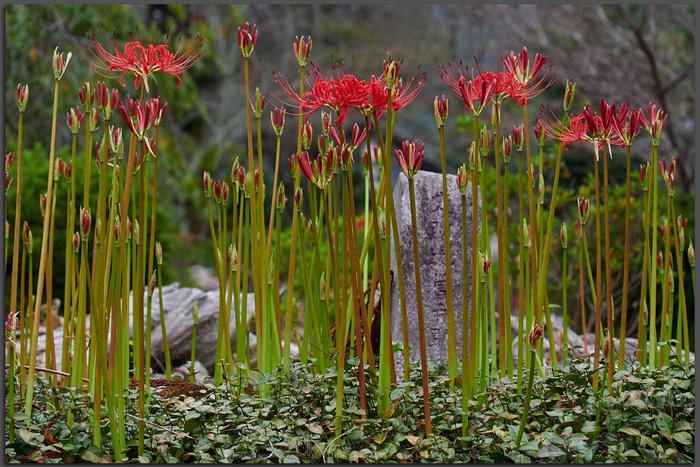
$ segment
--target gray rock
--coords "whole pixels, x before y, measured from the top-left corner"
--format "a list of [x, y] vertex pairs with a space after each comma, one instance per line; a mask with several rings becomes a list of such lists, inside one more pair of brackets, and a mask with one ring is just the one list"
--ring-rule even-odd
[[[429, 361], [434, 360], [448, 362], [447, 329], [446, 273], [444, 243], [442, 183], [442, 174], [420, 171], [414, 176], [421, 279], [422, 285], [427, 357]], [[413, 250], [412, 229], [408, 180], [402, 174], [398, 181], [393, 193], [397, 220], [403, 269], [402, 274], [407, 300], [407, 312], [409, 344], [415, 348], [411, 353], [411, 361], [420, 360], [420, 348]], [[456, 183], [456, 176], [447, 174], [447, 179], [453, 297], [457, 351], [461, 359], [462, 339], [463, 268], [461, 196]], [[394, 281], [391, 293], [391, 332], [393, 341], [403, 342], [401, 311], [398, 282]], [[466, 198], [467, 208], [467, 232], [468, 252], [467, 279], [471, 284], [471, 265], [472, 211], [471, 184], [469, 184]], [[392, 236], [391, 267], [396, 273], [397, 267]], [[481, 199], [479, 194], [478, 199], [479, 222], [476, 228], [480, 228]], [[472, 298], [470, 289], [466, 300]], [[396, 358], [398, 365], [402, 358]]]

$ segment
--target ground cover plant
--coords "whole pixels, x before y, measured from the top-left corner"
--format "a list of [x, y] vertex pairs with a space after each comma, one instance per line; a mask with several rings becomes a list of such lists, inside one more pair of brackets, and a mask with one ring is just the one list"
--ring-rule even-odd
[[[694, 367], [688, 323], [687, 272], [694, 278], [694, 251], [688, 224], [675, 203], [675, 160], [657, 153], [668, 112], [651, 102], [645, 110], [605, 101], [577, 106], [574, 83], [566, 82], [561, 109], [534, 106], [538, 96], [560, 78], [544, 55], [510, 51], [491, 72], [485, 63], [438, 66], [437, 74], [453, 97], [435, 96], [433, 110], [441, 148], [445, 257], [450, 259], [444, 131], [451, 106], [473, 117], [472, 143], [456, 176], [465, 220], [468, 195], [482, 197], [481, 224], [472, 223], [470, 245], [464, 232], [464, 285], [473, 292], [456, 324], [450, 267], [447, 271], [447, 363], [441, 366], [427, 360], [421, 278], [414, 181], [426, 155], [424, 145], [414, 139], [393, 150], [395, 124], [421, 91], [429, 73], [404, 74], [404, 59], [388, 56], [369, 81], [357, 78], [342, 61], [325, 73], [311, 62], [312, 37], [298, 37], [290, 47], [299, 65], [298, 78], [275, 74], [277, 88], [266, 97], [250, 81], [249, 64], [257, 45], [258, 27], [245, 22], [236, 32], [245, 72], [247, 158], [231, 161], [230, 178], [217, 180], [206, 170], [202, 176], [219, 296], [216, 366], [212, 379], [201, 386], [173, 379], [161, 299], [161, 322], [165, 353], [165, 380], [150, 380], [151, 300], [161, 289], [161, 268], [169, 253], [159, 243], [156, 217], [160, 128], [165, 112], [178, 104], [151, 97], [156, 82], [175, 83], [208, 52], [203, 37], [117, 39], [119, 32], [90, 33], [91, 45], [80, 58], [55, 50], [51, 62], [54, 93], [46, 193], [38, 200], [42, 218], [37, 284], [34, 279], [32, 226], [22, 221], [22, 136], [29, 86], [17, 84], [18, 129], [17, 152], [5, 153], [6, 191], [16, 190], [13, 230], [6, 219], [6, 252], [12, 242], [9, 312], [6, 318], [6, 458], [11, 461], [109, 461], [120, 462], [309, 461], [684, 462], [694, 460]], [[394, 157], [409, 184], [421, 361], [411, 364], [406, 326], [400, 342], [391, 342], [390, 313], [397, 313], [407, 323], [399, 237], [390, 176]], [[555, 337], [551, 311], [561, 305], [564, 323], [569, 321], [566, 278], [554, 294], [547, 284], [554, 265], [567, 274], [567, 254], [578, 254], [582, 324], [593, 322], [594, 346], [578, 358], [566, 345], [566, 333]], [[555, 230], [562, 159], [572, 145], [589, 145], [593, 194], [565, 206], [573, 212], [575, 243], [561, 220]], [[84, 59], [109, 82], [85, 83], [65, 119], [73, 137], [70, 160], [54, 157], [61, 83], [73, 60]], [[628, 323], [631, 211], [642, 216], [645, 240], [638, 323]], [[47, 313], [47, 368], [36, 368], [41, 307], [60, 294], [66, 304], [63, 355], [54, 353], [52, 315]], [[627, 153], [624, 216], [612, 216], [609, 159]], [[266, 102], [277, 141], [272, 186], [266, 188], [261, 135]], [[631, 144], [649, 144], [638, 134], [649, 133], [651, 162], [638, 170], [642, 192], [632, 196]], [[622, 247], [622, 310], [614, 310], [611, 242]], [[66, 204], [65, 245], [53, 241], [57, 202]], [[501, 129], [501, 108], [507, 105], [522, 108], [522, 124]], [[65, 262], [65, 290], [52, 289], [52, 269], [58, 256]], [[632, 359], [625, 360], [625, 340], [631, 327], [640, 341]], [[544, 179], [544, 147], [556, 152], [553, 178]], [[281, 148], [282, 131], [295, 125], [297, 148]], [[282, 243], [282, 213], [292, 209], [291, 240]], [[282, 258], [288, 259], [287, 293], [279, 296]], [[278, 174], [286, 169], [292, 174], [291, 203]], [[392, 282], [402, 297], [400, 309], [390, 309]], [[516, 307], [519, 325], [515, 336], [506, 319]], [[355, 185], [363, 186], [364, 211], [355, 205]], [[346, 124], [347, 115], [357, 110], [365, 126]], [[246, 299], [252, 287], [255, 314], [249, 322]], [[455, 337], [459, 323], [464, 334], [460, 360]], [[192, 363], [198, 316], [196, 304], [193, 312]], [[84, 160], [78, 159], [78, 136], [83, 130]], [[491, 235], [496, 235], [498, 259], [492, 263]], [[254, 366], [247, 330], [256, 335]], [[75, 175], [80, 169], [83, 182], [81, 203]], [[228, 331], [231, 320], [237, 325], [235, 346]], [[471, 251], [471, 281], [467, 280], [467, 249]], [[57, 199], [58, 186], [65, 183], [65, 201]], [[129, 291], [133, 291], [133, 322], [129, 318]], [[610, 242], [615, 232], [624, 232], [624, 241]], [[299, 359], [292, 358], [291, 342], [299, 346]], [[539, 147], [539, 157], [531, 153], [532, 137]], [[517, 171], [509, 168], [517, 151]], [[398, 271], [390, 269], [393, 251]], [[90, 200], [97, 180], [96, 204]]]

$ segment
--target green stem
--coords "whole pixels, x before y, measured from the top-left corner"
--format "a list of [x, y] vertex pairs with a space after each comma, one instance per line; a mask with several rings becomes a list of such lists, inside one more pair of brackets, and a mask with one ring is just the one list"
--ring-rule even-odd
[[[519, 324], [518, 329], [518, 346], [517, 385], [517, 392], [519, 396], [522, 395], [522, 389], [523, 367], [525, 358], [525, 354], [523, 338], [523, 324], [526, 305], [525, 294], [524, 261], [525, 261], [524, 236], [527, 232], [521, 232], [519, 239], [518, 281], [518, 320]], [[518, 157], [519, 161], [518, 178], [519, 222], [521, 225], [524, 218], [523, 207], [522, 178], [522, 150], [518, 150]]]
[[[18, 274], [19, 251], [20, 231], [21, 206], [22, 190], [22, 154], [23, 112], [20, 112], [19, 118], [18, 133], [17, 164], [16, 184], [17, 184], [16, 192], [13, 243], [13, 257], [12, 266], [11, 287], [10, 312], [17, 312], [17, 296]], [[22, 356], [20, 363], [20, 368], [24, 368], [26, 361]], [[25, 353], [26, 345], [21, 345], [21, 353]], [[19, 314], [23, 316], [23, 312]], [[24, 371], [20, 370], [21, 374]]]
[[[568, 360], [568, 325], [567, 302], [567, 248], [563, 248], [562, 271], [562, 301], [563, 325], [562, 360], [562, 367], [566, 367]], [[553, 358], [554, 361], [557, 358]]]
[[626, 194], [625, 227], [625, 238], [623, 274], [623, 289], [620, 332], [619, 355], [619, 367], [623, 368], [625, 353], [625, 340], [627, 328], [628, 287], [629, 267], [630, 231], [630, 185], [631, 155], [631, 145], [627, 145], [627, 150]]
[[[605, 218], [605, 243], [606, 265], [606, 286], [607, 308], [607, 331], [610, 335], [614, 335], [613, 318], [612, 285], [611, 270], [610, 262], [611, 258], [610, 248], [609, 217], [609, 195], [608, 172], [608, 157], [606, 153], [607, 146], [603, 148], [604, 169], [604, 184]], [[612, 386], [615, 360], [612, 356], [614, 355], [614, 345], [611, 340], [610, 356], [607, 360], [608, 380], [609, 391], [612, 396], [613, 390]]]
[[652, 220], [649, 229], [651, 230], [652, 238], [650, 263], [651, 267], [650, 278], [650, 300], [649, 307], [650, 311], [649, 324], [649, 369], [657, 369], [657, 345], [656, 322], [656, 298], [657, 268], [656, 264], [657, 244], [657, 216], [658, 194], [657, 165], [657, 157], [658, 147], [654, 145], [652, 150], [650, 194], [653, 203]]
[[531, 350], [527, 392], [526, 393], [526, 399], [524, 405], [524, 409], [517, 435], [515, 441], [516, 448], [520, 446], [520, 445], [529, 414], [534, 379], [536, 355], [533, 349]]

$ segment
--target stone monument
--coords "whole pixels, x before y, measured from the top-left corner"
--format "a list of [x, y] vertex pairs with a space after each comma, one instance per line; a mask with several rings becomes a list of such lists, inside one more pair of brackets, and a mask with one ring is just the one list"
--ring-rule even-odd
[[[414, 178], [416, 202], [416, 212], [422, 287], [427, 359], [446, 363], [448, 359], [446, 276], [442, 187], [442, 174], [419, 171]], [[409, 344], [414, 347], [410, 355], [411, 361], [420, 361], [420, 348], [410, 203], [408, 181], [405, 176], [400, 176], [393, 193], [400, 244], [403, 271], [398, 272], [392, 234], [391, 267], [396, 273], [402, 273], [406, 297]], [[447, 174], [448, 210], [450, 229], [451, 268], [457, 352], [461, 359], [462, 339], [463, 267], [461, 194], [458, 189], [455, 175]], [[391, 341], [403, 342], [400, 297], [398, 281], [394, 280], [391, 292]], [[469, 182], [466, 199], [467, 209], [467, 237], [468, 247], [467, 278], [469, 289], [467, 298], [469, 307], [471, 295], [471, 269], [472, 209], [471, 184]], [[478, 220], [477, 229], [480, 229], [481, 199], [478, 195]], [[396, 355], [396, 364], [400, 366], [404, 359]]]

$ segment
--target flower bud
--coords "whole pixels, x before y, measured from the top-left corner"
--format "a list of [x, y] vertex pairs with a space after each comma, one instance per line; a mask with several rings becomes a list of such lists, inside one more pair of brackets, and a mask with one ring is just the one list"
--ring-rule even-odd
[[6, 169], [5, 174], [5, 186], [6, 198], [11, 182], [11, 180], [9, 176], [9, 171], [8, 173]]
[[531, 229], [527, 222], [525, 218], [523, 218], [523, 227], [522, 231], [527, 233], [526, 234], [523, 238], [523, 243], [525, 248], [529, 248], [531, 245]]
[[54, 52], [52, 61], [54, 76], [57, 81], [61, 79], [72, 56], [72, 52], [68, 52], [65, 61], [63, 53], [58, 54], [58, 48], [57, 46]]
[[491, 121], [492, 128], [496, 128], [498, 122], [499, 125], [501, 121], [500, 106], [492, 105], [491, 110], [491, 117], [490, 121]]
[[212, 181], [211, 176], [209, 172], [205, 171], [203, 175], [203, 186], [205, 197], [209, 198], [211, 195], [212, 185]]
[[306, 122], [302, 127], [302, 144], [303, 150], [308, 151], [312, 143], [313, 132], [312, 127], [310, 122]]
[[640, 170], [640, 175], [642, 187], [644, 192], [648, 191], [649, 186], [649, 182], [646, 176], [649, 170], [649, 162], [647, 162], [646, 165], [641, 165]]
[[133, 225], [131, 220], [127, 215], [127, 223], [126, 238], [126, 242], [129, 242], [131, 239], [133, 232]]
[[519, 127], [513, 126], [513, 144], [515, 148], [518, 152], [522, 151], [524, 140], [524, 124], [521, 124]]
[[481, 153], [484, 157], [487, 156], [491, 146], [492, 137], [488, 133], [486, 125], [481, 128], [480, 135], [480, 148], [482, 149]]
[[79, 249], [80, 243], [80, 237], [78, 232], [75, 232], [73, 236], [72, 241], [74, 252], [75, 253], [77, 253]]
[[89, 210], [81, 207], [80, 216], [80, 222], [81, 230], [80, 230], [82, 241], [88, 241], [88, 235], [90, 230], [91, 222], [91, 216]]
[[538, 203], [543, 206], [544, 201], [545, 185], [543, 176], [540, 172], [539, 177], [539, 181], [537, 195], [538, 199]]
[[535, 324], [532, 330], [529, 335], [529, 342], [532, 347], [534, 347], [537, 343], [539, 339], [543, 336], [544, 332], [543, 327], [539, 324]]
[[7, 320], [5, 324], [5, 332], [7, 338], [14, 338], [15, 333], [19, 326], [19, 322], [17, 316], [17, 312], [9, 312]]
[[6, 219], [5, 231], [5, 235], [6, 241], [9, 237], [10, 233], [10, 226], [8, 221]]
[[41, 195], [40, 196], [40, 206], [42, 218], [44, 218], [46, 214], [47, 206], [47, 194], [45, 193]]
[[308, 42], [304, 42], [304, 36], [302, 36], [300, 40], [297, 35], [295, 38], [295, 42], [293, 46], [295, 56], [300, 66], [303, 67], [306, 65], [309, 59], [312, 46], [312, 40], [309, 35]]
[[660, 250], [657, 254], [656, 259], [657, 268], [661, 269], [662, 267], [663, 269], [663, 254]]
[[504, 163], [508, 164], [510, 160], [512, 151], [512, 137], [513, 136], [509, 135], [507, 136], [509, 137], [503, 138], [503, 142], [502, 146], [503, 150], [503, 157]]
[[294, 199], [295, 203], [295, 207], [298, 212], [301, 212], [303, 200], [303, 191], [301, 187], [299, 187], [295, 195]]
[[589, 213], [589, 199], [578, 199], [578, 208], [579, 218], [583, 226], [585, 226]]
[[155, 247], [156, 262], [158, 266], [162, 265], [163, 257], [163, 252], [162, 247], [160, 242], [156, 242]]
[[223, 206], [227, 206], [227, 202], [229, 197], [229, 187], [227, 182], [223, 181], [221, 184], [221, 194], [222, 204]]
[[18, 84], [17, 89], [17, 103], [20, 113], [23, 113], [26, 109], [28, 101], [28, 85], [24, 85]]
[[285, 121], [285, 114], [286, 112], [284, 108], [275, 108], [275, 110], [270, 113], [271, 117], [272, 124], [275, 132], [278, 137], [282, 135], [283, 130]]
[[378, 207], [377, 218], [378, 220], [380, 237], [381, 239], [385, 239], [386, 235], [386, 226], [385, 211], [382, 207]]
[[367, 175], [370, 167], [371, 165], [371, 159], [368, 151], [366, 149], [363, 153], [361, 160], [362, 169], [364, 174]]
[[25, 220], [24, 222], [23, 227], [23, 242], [26, 248], [28, 253], [31, 254], [33, 249], [33, 237], [29, 226]]
[[323, 271], [320, 278], [320, 288], [321, 294], [320, 299], [321, 301], [325, 301], [326, 297], [326, 288], [325, 271]]
[[98, 128], [97, 125], [99, 121], [100, 111], [96, 108], [91, 108], [89, 114], [86, 115], [87, 120], [88, 118], [89, 129], [91, 132], [95, 132]]
[[643, 302], [642, 311], [642, 315], [641, 319], [645, 327], [648, 323], [649, 312], [647, 304], [647, 298], [645, 297]]
[[609, 337], [605, 340], [604, 349], [604, 357], [609, 360], [610, 360], [610, 355], [609, 355], [611, 350], [610, 339], [610, 337]]
[[133, 224], [133, 236], [135, 240], [135, 244], [139, 246], [140, 238], [140, 227], [138, 219], [134, 219]]
[[253, 51], [257, 41], [257, 27], [258, 26], [254, 25], [251, 30], [250, 23], [246, 22], [243, 26], [238, 28], [238, 46], [241, 51], [242, 55], [246, 58], [250, 57]]
[[88, 113], [93, 104], [95, 95], [95, 90], [91, 90], [89, 82], [85, 82], [82, 88], [78, 92], [81, 103], [85, 112]]
[[198, 324], [198, 305], [196, 301], [194, 302], [193, 313], [193, 324], [196, 325]]
[[546, 138], [546, 133], [544, 125], [544, 121], [538, 116], [536, 125], [533, 130], [535, 137], [540, 147], [544, 146]]
[[575, 83], [571, 83], [567, 80], [565, 93], [564, 104], [564, 108], [566, 112], [570, 111], [572, 106], [575, 94], [575, 89], [576, 85]]
[[285, 194], [285, 190], [284, 183], [280, 181], [280, 184], [278, 188], [277, 195], [276, 206], [279, 213], [281, 214], [285, 207], [288, 200], [287, 199]]
[[457, 185], [460, 192], [462, 196], [466, 196], [467, 192], [467, 179], [468, 181], [467, 173], [466, 164], [464, 164], [458, 168], [456, 179]]
[[6, 169], [10, 169], [12, 166], [15, 159], [15, 153], [13, 152], [9, 152], [11, 153], [6, 153], [5, 160], [5, 165]]
[[229, 255], [230, 268], [232, 272], [236, 272], [238, 267], [238, 256], [237, 247], [234, 243], [229, 246], [229, 251], [228, 255]]
[[473, 140], [469, 149], [468, 148], [469, 156], [469, 167], [470, 171], [474, 171], [475, 168], [477, 164], [476, 155], [476, 144]]
[[275, 273], [274, 275], [275, 270], [274, 265], [275, 265], [274, 260], [274, 252], [272, 252], [270, 256], [269, 266], [268, 285], [269, 286], [270, 286], [274, 283], [274, 279]]
[[562, 248], [566, 249], [568, 245], [568, 237], [566, 225], [565, 223], [562, 223], [560, 236], [561, 240]]
[[448, 114], [448, 101], [443, 94], [441, 102], [436, 95], [434, 103], [435, 118], [438, 128], [443, 127], [447, 118]]
[[259, 88], [256, 88], [255, 99], [255, 103], [251, 99], [250, 105], [251, 109], [258, 120], [262, 115], [264, 109], [265, 99], [260, 93]]
[[156, 271], [154, 270], [152, 274], [151, 279], [149, 284], [148, 297], [152, 297], [156, 287]]
[[687, 252], [689, 263], [691, 268], [694, 268], [695, 264], [695, 257], [693, 244], [692, 240], [693, 239], [689, 240], [689, 244]]

